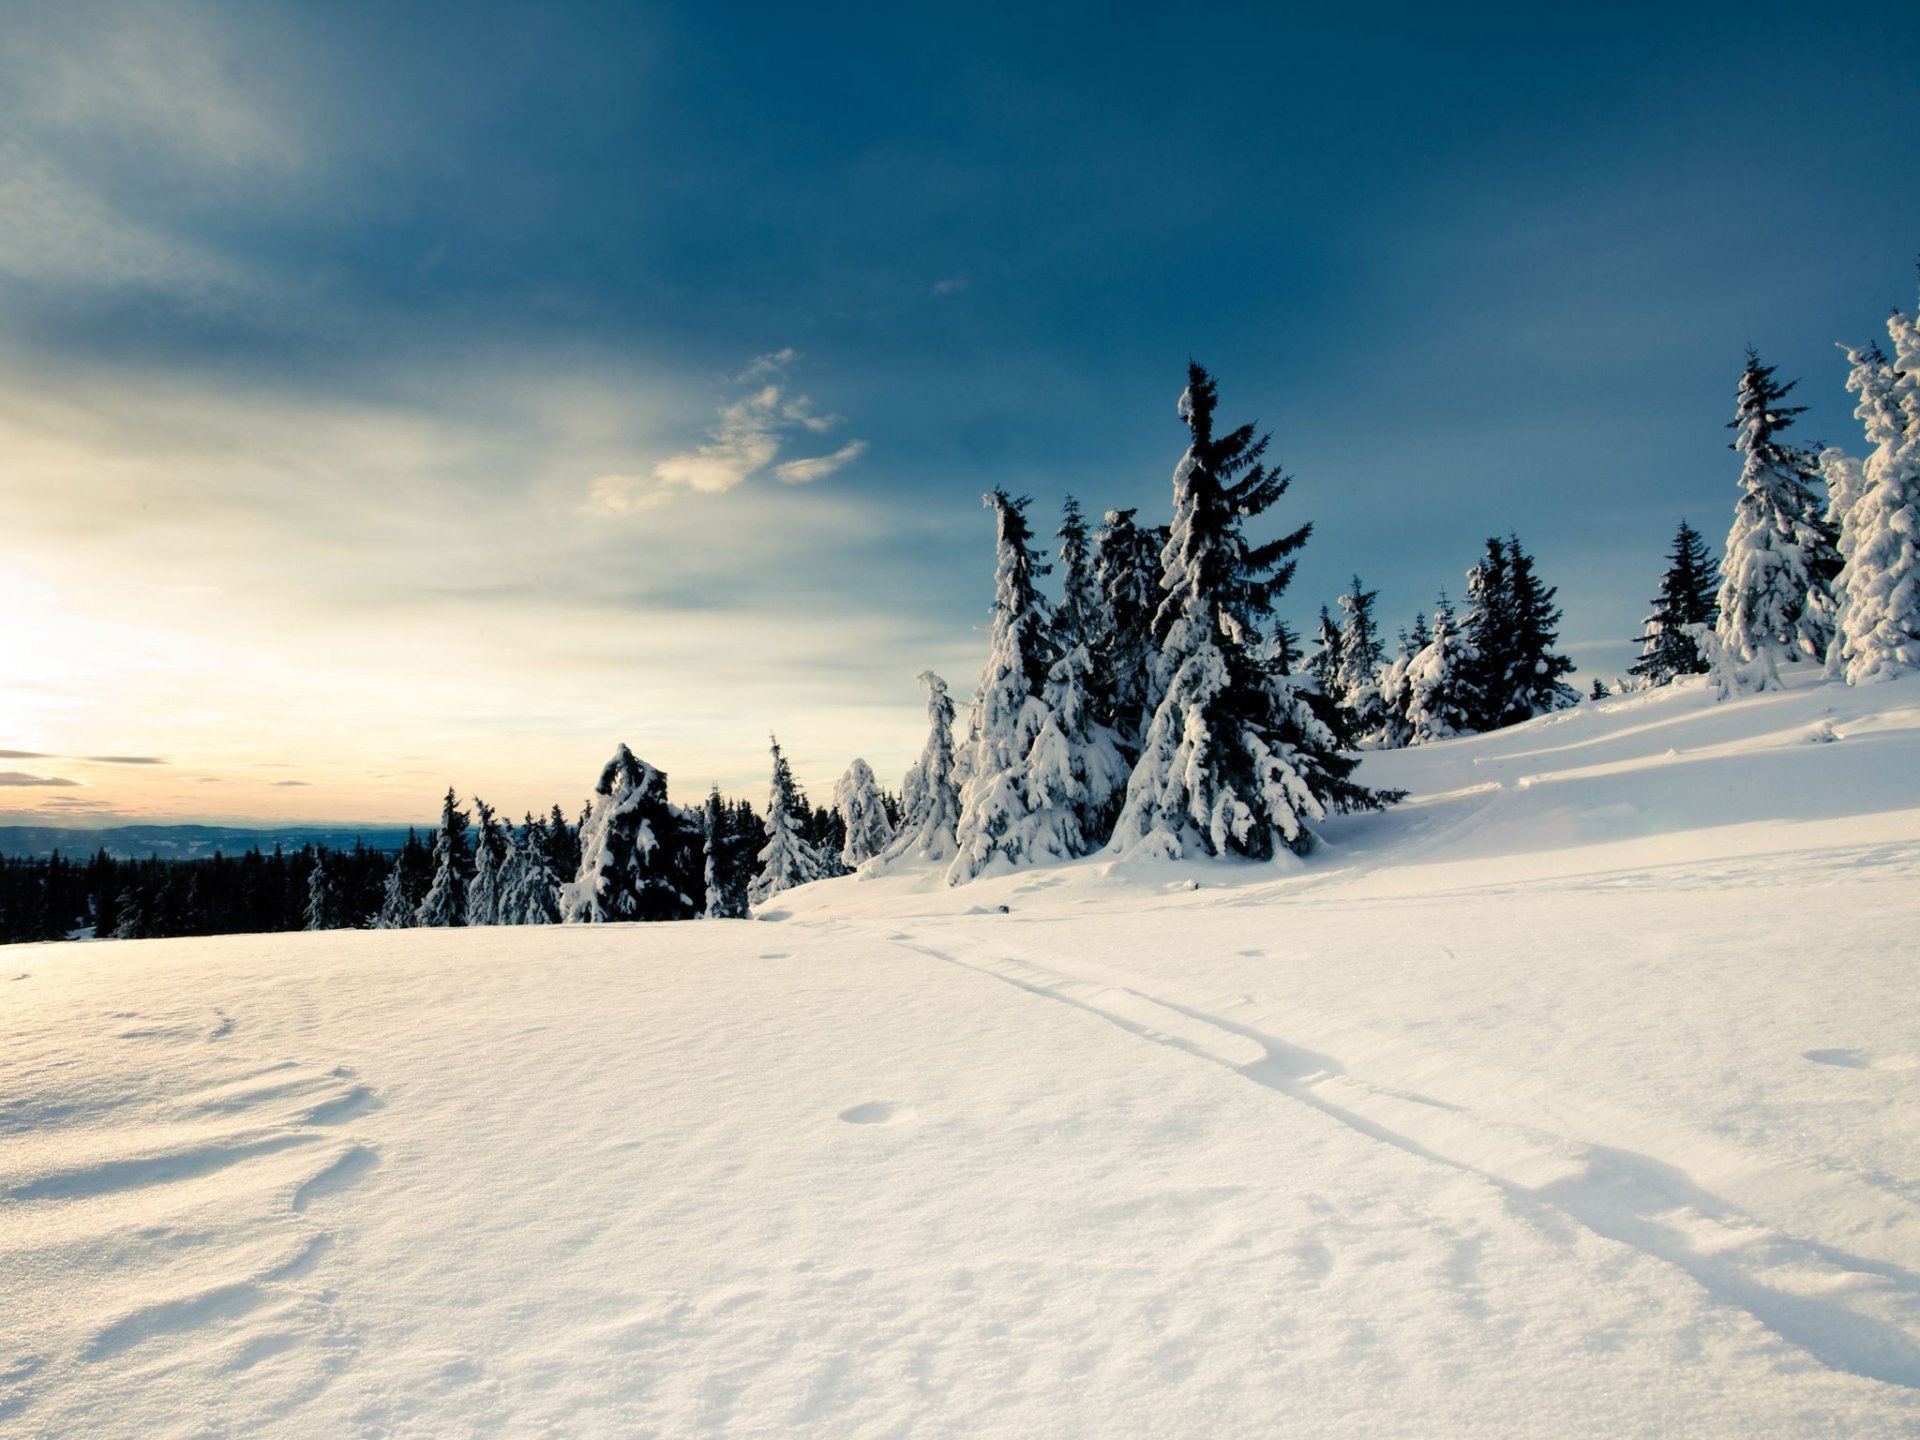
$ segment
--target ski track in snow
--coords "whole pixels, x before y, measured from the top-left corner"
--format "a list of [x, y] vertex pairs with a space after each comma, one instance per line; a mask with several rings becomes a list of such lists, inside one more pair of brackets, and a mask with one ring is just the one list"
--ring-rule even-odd
[[[1231, 1071], [1257, 1085], [1305, 1104], [1357, 1133], [1430, 1162], [1472, 1174], [1524, 1202], [1552, 1207], [1597, 1234], [1678, 1268], [1715, 1297], [1746, 1311], [1771, 1331], [1830, 1368], [1915, 1390], [1920, 1382], [1920, 1277], [1903, 1267], [1847, 1253], [1836, 1247], [1779, 1233], [1693, 1181], [1679, 1163], [1477, 1116], [1445, 1101], [1353, 1077], [1337, 1060], [1176, 997], [1073, 974], [1005, 953], [965, 958], [896, 932], [888, 940], [934, 959], [989, 975], [1025, 993], [1095, 1015], [1128, 1033]], [[1849, 1050], [1808, 1054], [1827, 1063], [1863, 1067], [1870, 1063]]]

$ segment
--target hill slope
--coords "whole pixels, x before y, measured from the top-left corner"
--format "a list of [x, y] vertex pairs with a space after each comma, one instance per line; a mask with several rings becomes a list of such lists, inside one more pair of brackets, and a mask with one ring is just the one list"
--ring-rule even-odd
[[1111, 870], [1099, 860], [947, 890], [927, 875], [829, 882], [789, 896], [776, 923], [261, 937], [7, 949], [0, 962], [0, 1432], [33, 1435], [927, 1434], [932, 1435], [1891, 1435], [1920, 1433], [1920, 1028], [1913, 1005], [1920, 866], [1920, 684], [1821, 688], [1715, 706], [1697, 689], [1628, 697], [1492, 735], [1367, 761], [1368, 779], [1414, 791], [1399, 811], [1338, 822], [1310, 863]]

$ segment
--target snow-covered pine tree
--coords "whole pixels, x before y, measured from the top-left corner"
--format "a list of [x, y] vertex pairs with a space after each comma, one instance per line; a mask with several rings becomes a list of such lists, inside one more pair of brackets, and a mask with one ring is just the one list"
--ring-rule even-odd
[[1190, 364], [1188, 385], [1177, 406], [1191, 441], [1173, 476], [1174, 516], [1163, 559], [1156, 682], [1163, 693], [1132, 775], [1110, 847], [1117, 853], [1177, 857], [1192, 851], [1268, 858], [1281, 846], [1302, 853], [1314, 843], [1309, 824], [1338, 809], [1373, 808], [1385, 800], [1351, 781], [1354, 759], [1340, 754], [1334, 737], [1309, 709], [1306, 681], [1277, 674], [1266, 661], [1263, 626], [1294, 571], [1293, 555], [1309, 536], [1309, 525], [1257, 546], [1248, 544], [1243, 525], [1260, 519], [1286, 490], [1288, 478], [1262, 462], [1268, 442], [1247, 425], [1221, 436], [1214, 435], [1215, 383], [1198, 364]]
[[983, 497], [983, 505], [994, 512], [996, 527], [995, 593], [989, 631], [989, 658], [973, 704], [969, 744], [958, 766], [961, 784], [956, 854], [947, 873], [948, 884], [965, 883], [992, 866], [1017, 866], [1060, 857], [1058, 827], [1073, 823], [1073, 813], [1047, 813], [1030, 810], [1024, 766], [1035, 741], [1050, 719], [1042, 696], [1055, 658], [1051, 616], [1035, 582], [1051, 568], [1039, 560], [1024, 511], [1028, 502], [996, 489]]
[[576, 878], [561, 890], [560, 917], [565, 923], [691, 919], [698, 907], [689, 894], [698, 888], [702, 849], [698, 823], [668, 801], [667, 777], [621, 744], [603, 770], [580, 834], [581, 861]]
[[466, 922], [470, 927], [501, 924], [501, 874], [505, 847], [494, 809], [476, 796], [474, 803], [475, 816], [474, 865], [466, 896]]
[[1891, 365], [1879, 351], [1850, 350], [1849, 389], [1860, 398], [1854, 413], [1864, 424], [1871, 453], [1855, 466], [1859, 487], [1843, 501], [1837, 489], [1832, 493], [1843, 522], [1839, 546], [1844, 564], [1835, 586], [1838, 615], [1828, 667], [1852, 684], [1888, 679], [1920, 668], [1920, 534], [1920, 325], [1896, 309], [1887, 323], [1896, 354]]
[[1314, 649], [1306, 663], [1306, 672], [1316, 681], [1321, 693], [1337, 704], [1339, 692], [1339, 677], [1342, 669], [1341, 628], [1333, 619], [1327, 606], [1321, 605], [1314, 635]]
[[1574, 669], [1572, 659], [1555, 651], [1562, 612], [1553, 602], [1558, 589], [1540, 583], [1533, 560], [1514, 533], [1509, 535], [1507, 545], [1509, 573], [1509, 615], [1512, 624], [1507, 708], [1501, 723], [1512, 724], [1571, 707], [1579, 703], [1579, 694], [1563, 678]]
[[1402, 748], [1410, 742], [1409, 712], [1412, 692], [1408, 676], [1414, 660], [1431, 641], [1432, 635], [1424, 612], [1416, 612], [1411, 631], [1401, 631], [1393, 658], [1382, 665], [1378, 673], [1377, 687], [1380, 698], [1381, 716], [1376, 742], [1382, 748]]
[[1779, 438], [1803, 409], [1780, 404], [1797, 382], [1780, 385], [1750, 348], [1738, 390], [1733, 448], [1743, 457], [1740, 497], [1725, 549], [1716, 631], [1744, 690], [1763, 690], [1779, 684], [1779, 666], [1824, 658], [1833, 635], [1831, 583], [1840, 567], [1838, 553], [1810, 483], [1816, 477], [1813, 459], [1803, 450]]
[[868, 860], [885, 852], [894, 838], [895, 828], [889, 816], [874, 772], [863, 758], [855, 758], [836, 785], [833, 800], [844, 827], [845, 840], [840, 859], [847, 868], [856, 869]]
[[1159, 554], [1167, 539], [1164, 527], [1140, 527], [1134, 523], [1135, 509], [1105, 511], [1102, 527], [1093, 535], [1093, 566], [1099, 597], [1096, 630], [1091, 647], [1095, 720], [1113, 730], [1128, 757], [1136, 755], [1157, 701], [1152, 676], [1157, 647], [1152, 625], [1159, 602]]
[[1385, 717], [1378, 675], [1383, 663], [1383, 649], [1373, 611], [1378, 592], [1365, 590], [1358, 574], [1352, 577], [1349, 591], [1337, 598], [1341, 614], [1337, 660], [1330, 696], [1344, 715], [1346, 731], [1354, 744], [1381, 744]]
[[1407, 670], [1407, 745], [1418, 745], [1471, 732], [1480, 704], [1473, 688], [1477, 662], [1470, 640], [1456, 628], [1455, 613], [1444, 591], [1437, 601], [1430, 640], [1414, 657]]
[[315, 855], [308, 879], [308, 896], [303, 917], [304, 929], [311, 931], [325, 930], [339, 927], [339, 900], [335, 887], [326, 867], [324, 850], [318, 850]]
[[1467, 574], [1468, 609], [1459, 624], [1465, 643], [1462, 649], [1465, 664], [1463, 696], [1472, 707], [1467, 714], [1468, 730], [1483, 731], [1500, 727], [1507, 707], [1508, 679], [1513, 664], [1511, 574], [1505, 542], [1498, 537], [1488, 537], [1484, 556]]
[[902, 821], [891, 845], [873, 865], [886, 865], [901, 861], [949, 861], [956, 852], [959, 799], [954, 777], [953, 704], [946, 681], [928, 669], [917, 677], [927, 695], [929, 734], [919, 758], [909, 769], [902, 783]]
[[392, 929], [411, 928], [414, 922], [414, 907], [407, 897], [405, 873], [402, 854], [394, 854], [383, 883], [381, 904], [372, 922], [372, 929]]
[[1705, 674], [1708, 668], [1689, 627], [1714, 624], [1717, 617], [1718, 570], [1701, 535], [1681, 519], [1654, 607], [1644, 622], [1641, 656], [1628, 671], [1651, 687], [1665, 685], [1680, 675]]
[[1061, 597], [1053, 613], [1052, 647], [1057, 656], [1078, 645], [1087, 648], [1090, 655], [1101, 626], [1099, 589], [1091, 552], [1089, 532], [1078, 502], [1069, 495], [1064, 502], [1062, 522], [1057, 533]]
[[560, 878], [553, 870], [549, 856], [550, 840], [545, 822], [534, 818], [528, 813], [518, 831], [510, 833], [508, 862], [501, 878], [500, 924], [541, 925], [558, 923]]
[[826, 877], [829, 872], [823, 856], [803, 835], [800, 824], [808, 805], [794, 781], [789, 766], [775, 738], [771, 743], [772, 774], [766, 827], [768, 839], [759, 855], [760, 869], [747, 891], [748, 904], [756, 909], [778, 893]]
[[467, 837], [469, 815], [458, 808], [455, 792], [450, 787], [443, 801], [443, 813], [435, 837], [432, 854], [432, 877], [427, 891], [416, 910], [413, 924], [423, 928], [440, 928], [464, 925], [465, 921], [465, 894], [472, 863]]

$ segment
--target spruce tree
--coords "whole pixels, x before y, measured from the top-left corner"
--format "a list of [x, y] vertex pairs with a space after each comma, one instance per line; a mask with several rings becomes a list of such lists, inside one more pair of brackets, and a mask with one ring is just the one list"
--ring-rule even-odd
[[1418, 745], [1469, 733], [1474, 729], [1474, 717], [1483, 708], [1474, 687], [1479, 660], [1468, 637], [1456, 628], [1455, 613], [1444, 591], [1437, 601], [1430, 639], [1413, 658], [1408, 667], [1406, 713], [1407, 745]]
[[1562, 613], [1553, 602], [1558, 590], [1540, 583], [1533, 558], [1524, 550], [1516, 534], [1508, 535], [1510, 645], [1506, 708], [1501, 724], [1512, 724], [1577, 705], [1579, 694], [1563, 680], [1573, 669], [1573, 660], [1555, 650]]
[[1177, 407], [1191, 441], [1173, 476], [1174, 517], [1163, 557], [1155, 681], [1162, 695], [1132, 774], [1111, 845], [1115, 852], [1174, 857], [1194, 851], [1268, 858], [1281, 846], [1303, 853], [1314, 843], [1309, 824], [1338, 809], [1375, 807], [1383, 800], [1350, 780], [1355, 761], [1340, 754], [1334, 737], [1310, 710], [1302, 682], [1277, 674], [1266, 662], [1265, 626], [1295, 567], [1293, 556], [1309, 536], [1308, 525], [1261, 544], [1248, 543], [1243, 526], [1264, 516], [1287, 489], [1288, 477], [1262, 463], [1269, 442], [1250, 425], [1215, 436], [1215, 383], [1199, 365], [1190, 363], [1189, 382]]
[[1844, 505], [1840, 543], [1844, 564], [1835, 586], [1838, 614], [1828, 670], [1855, 684], [1888, 679], [1920, 668], [1920, 325], [1896, 309], [1887, 323], [1895, 354], [1891, 363], [1877, 350], [1848, 352], [1852, 367], [1847, 386], [1860, 399], [1854, 413], [1863, 422], [1871, 454], [1853, 466], [1859, 488], [1836, 505]]
[[1352, 744], [1379, 743], [1385, 720], [1379, 673], [1385, 656], [1372, 610], [1378, 593], [1365, 590], [1357, 573], [1352, 577], [1349, 591], [1337, 599], [1341, 614], [1338, 637], [1338, 651], [1330, 695], [1344, 716], [1344, 729]]
[[1776, 383], [1773, 367], [1763, 365], [1750, 348], [1738, 390], [1733, 447], [1742, 457], [1741, 494], [1726, 545], [1716, 631], [1744, 690], [1762, 690], [1779, 685], [1779, 666], [1825, 657], [1833, 634], [1831, 584], [1840, 567], [1838, 553], [1811, 486], [1816, 466], [1807, 452], [1779, 438], [1804, 408], [1780, 404], [1798, 382]]
[[317, 851], [309, 874], [307, 900], [304, 915], [304, 929], [311, 931], [339, 928], [338, 899], [335, 887], [326, 867], [324, 851]]
[[1701, 535], [1682, 519], [1678, 527], [1654, 608], [1644, 622], [1641, 656], [1628, 671], [1651, 686], [1666, 685], [1680, 675], [1705, 674], [1708, 666], [1689, 627], [1714, 624], [1717, 617], [1718, 570]]
[[964, 883], [987, 871], [1079, 856], [1100, 843], [1122, 766], [1110, 732], [1092, 718], [1089, 653], [1082, 642], [1060, 649], [1061, 641], [1085, 632], [1081, 619], [1055, 625], [1033, 582], [1049, 568], [1039, 562], [1024, 515], [1025, 503], [997, 490], [983, 499], [996, 516], [996, 582], [988, 662], [974, 709], [973, 740], [959, 770], [963, 776], [956, 854], [946, 875], [950, 884]]
[[1086, 648], [1091, 655], [1101, 624], [1099, 587], [1094, 568], [1088, 529], [1077, 501], [1070, 496], [1064, 501], [1062, 524], [1057, 532], [1061, 598], [1053, 613], [1052, 649], [1059, 655], [1077, 646]]
[[856, 758], [835, 786], [834, 806], [841, 819], [845, 836], [840, 858], [848, 869], [855, 869], [886, 850], [894, 838], [895, 827], [889, 816], [874, 772], [864, 759]]
[[466, 888], [472, 865], [467, 836], [469, 815], [458, 807], [455, 791], [450, 787], [443, 801], [443, 811], [432, 850], [432, 875], [427, 892], [416, 909], [414, 925], [424, 928], [442, 928], [464, 925]]
[[581, 859], [577, 876], [561, 890], [560, 917], [565, 923], [690, 919], [699, 909], [689, 893], [699, 888], [701, 841], [698, 823], [668, 801], [667, 777], [620, 744], [600, 775], [580, 836]]
[[470, 926], [483, 926], [501, 923], [501, 878], [505, 847], [494, 810], [477, 796], [474, 801], [475, 817], [474, 866], [466, 896], [466, 923]]
[[956, 852], [959, 797], [954, 777], [955, 753], [952, 728], [955, 712], [946, 681], [928, 669], [917, 677], [927, 695], [929, 731], [922, 753], [903, 779], [901, 798], [903, 817], [893, 841], [879, 861], [889, 865], [899, 861], [949, 861]]
[[794, 781], [789, 765], [776, 739], [771, 741], [772, 773], [766, 827], [768, 839], [758, 857], [761, 868], [747, 891], [749, 904], [757, 908], [780, 892], [827, 877], [829, 870], [823, 855], [802, 833], [802, 820], [809, 806]]
[[1159, 556], [1167, 536], [1163, 527], [1140, 527], [1134, 523], [1135, 509], [1105, 511], [1102, 527], [1093, 536], [1092, 563], [1100, 600], [1090, 654], [1092, 662], [1090, 694], [1096, 721], [1112, 730], [1127, 756], [1135, 757], [1157, 701], [1151, 678], [1157, 645], [1152, 626], [1159, 601]]
[[408, 897], [403, 853], [395, 855], [383, 883], [381, 904], [372, 926], [376, 929], [392, 929], [411, 928], [414, 922], [414, 903]]

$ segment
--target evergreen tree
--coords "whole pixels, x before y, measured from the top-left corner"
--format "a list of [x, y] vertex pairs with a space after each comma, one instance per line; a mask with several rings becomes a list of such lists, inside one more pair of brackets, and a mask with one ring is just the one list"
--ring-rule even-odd
[[1379, 674], [1385, 656], [1372, 611], [1378, 592], [1365, 590], [1358, 575], [1353, 575], [1349, 591], [1337, 599], [1341, 612], [1335, 668], [1329, 697], [1344, 715], [1344, 728], [1352, 743], [1380, 743], [1385, 720]]
[[406, 887], [406, 878], [401, 855], [396, 855], [387, 873], [383, 886], [381, 904], [372, 925], [376, 929], [399, 929], [413, 927], [415, 902], [409, 898]]
[[501, 885], [504, 845], [494, 810], [476, 796], [474, 804], [476, 818], [475, 857], [473, 874], [468, 884], [466, 900], [466, 922], [470, 927], [501, 924]]
[[1432, 639], [1425, 614], [1417, 611], [1411, 631], [1401, 631], [1395, 654], [1378, 672], [1377, 687], [1380, 699], [1381, 717], [1376, 742], [1384, 749], [1402, 748], [1409, 743], [1411, 736], [1409, 717], [1412, 695], [1409, 675], [1415, 659]]
[[1060, 655], [1077, 646], [1086, 648], [1091, 656], [1102, 626], [1101, 599], [1087, 528], [1078, 502], [1070, 496], [1064, 502], [1062, 523], [1057, 533], [1062, 597], [1053, 614], [1052, 649]]
[[1805, 451], [1779, 438], [1803, 409], [1780, 404], [1797, 382], [1780, 385], [1750, 348], [1739, 388], [1732, 446], [1742, 457], [1741, 492], [1725, 552], [1716, 631], [1746, 690], [1763, 690], [1779, 684], [1778, 666], [1825, 656], [1833, 633], [1830, 585], [1839, 569], [1839, 556], [1811, 487], [1815, 463]]
[[433, 871], [428, 890], [416, 910], [414, 924], [424, 928], [440, 928], [463, 925], [465, 921], [464, 895], [472, 864], [467, 835], [469, 815], [458, 808], [455, 792], [450, 786], [443, 802], [443, 812], [433, 847]]
[[997, 490], [983, 497], [983, 504], [994, 512], [996, 527], [995, 595], [991, 614], [989, 658], [973, 705], [969, 743], [957, 767], [961, 782], [956, 854], [946, 876], [950, 885], [975, 878], [997, 859], [1003, 865], [1021, 865], [1042, 857], [1030, 848], [1036, 829], [1059, 817], [1037, 816], [1029, 809], [1023, 765], [1050, 716], [1041, 697], [1055, 657], [1050, 614], [1034, 582], [1050, 568], [1039, 560], [1024, 513], [1027, 502]]
[[500, 923], [515, 925], [541, 925], [558, 923], [561, 880], [550, 860], [550, 838], [546, 823], [526, 814], [519, 830], [508, 834], [508, 854], [501, 881], [499, 908]]
[[1327, 607], [1320, 607], [1314, 638], [1314, 651], [1306, 663], [1307, 673], [1313, 678], [1321, 693], [1337, 704], [1340, 690], [1340, 676], [1343, 666], [1341, 627], [1332, 618]]
[[766, 828], [768, 839], [758, 858], [762, 867], [747, 891], [749, 904], [756, 908], [783, 891], [827, 877], [828, 869], [824, 856], [801, 832], [801, 819], [809, 808], [793, 779], [790, 768], [776, 740], [771, 741], [772, 772]]
[[1872, 453], [1852, 467], [1859, 484], [1843, 499], [1837, 487], [1832, 493], [1843, 525], [1839, 546], [1844, 564], [1835, 586], [1838, 615], [1828, 669], [1854, 684], [1887, 679], [1920, 668], [1920, 325], [1896, 309], [1887, 323], [1895, 352], [1892, 364], [1878, 351], [1848, 350], [1852, 367], [1847, 388], [1860, 398], [1854, 413], [1863, 423]]
[[1132, 774], [1111, 845], [1116, 852], [1176, 857], [1193, 850], [1267, 858], [1281, 845], [1301, 853], [1313, 844], [1308, 824], [1337, 809], [1377, 807], [1383, 800], [1349, 779], [1354, 765], [1307, 703], [1304, 685], [1264, 664], [1264, 625], [1293, 573], [1295, 553], [1311, 533], [1308, 525], [1263, 544], [1249, 545], [1242, 527], [1262, 517], [1287, 489], [1288, 478], [1262, 463], [1268, 440], [1248, 425], [1218, 437], [1214, 432], [1215, 384], [1200, 365], [1193, 364], [1177, 410], [1189, 429], [1190, 445], [1173, 474], [1174, 518], [1163, 558], [1155, 682], [1162, 695]]
[[1705, 674], [1708, 666], [1689, 627], [1714, 624], [1717, 617], [1718, 570], [1701, 536], [1682, 518], [1668, 558], [1669, 565], [1644, 626], [1641, 656], [1628, 672], [1652, 686], [1665, 685], [1680, 675]]
[[688, 892], [698, 887], [701, 846], [698, 823], [668, 801], [667, 776], [638, 758], [622, 743], [602, 771], [580, 836], [581, 862], [576, 878], [561, 889], [560, 916], [565, 923], [690, 919], [698, 909]]
[[856, 758], [835, 786], [834, 805], [841, 819], [845, 837], [841, 858], [846, 868], [856, 869], [868, 860], [885, 852], [894, 838], [895, 827], [889, 816], [874, 772], [864, 759]]
[[1157, 647], [1152, 625], [1159, 601], [1159, 555], [1167, 537], [1164, 527], [1139, 527], [1134, 523], [1135, 509], [1105, 511], [1103, 525], [1093, 536], [1092, 562], [1099, 598], [1090, 656], [1092, 660], [1090, 694], [1096, 722], [1111, 729], [1129, 757], [1136, 755], [1158, 698], [1153, 689], [1152, 673]]
[[303, 917], [305, 930], [312, 931], [340, 928], [338, 897], [325, 863], [325, 851], [316, 853], [308, 878], [307, 901]]
[[953, 704], [945, 681], [929, 669], [917, 677], [927, 694], [929, 734], [921, 755], [903, 779], [901, 801], [903, 816], [894, 840], [880, 859], [885, 865], [901, 861], [948, 861], [956, 853], [959, 798], [954, 779]]
[[1544, 585], [1538, 579], [1533, 558], [1522, 547], [1516, 535], [1508, 535], [1510, 642], [1506, 708], [1501, 723], [1512, 724], [1577, 705], [1580, 696], [1563, 679], [1573, 668], [1572, 659], [1555, 651], [1562, 612], [1553, 602], [1558, 590]]
[[1480, 667], [1470, 639], [1456, 628], [1455, 614], [1444, 591], [1436, 606], [1430, 641], [1415, 655], [1408, 667], [1406, 717], [1407, 745], [1420, 745], [1473, 731], [1474, 717], [1483, 708], [1473, 685]]
[[1594, 677], [1588, 698], [1593, 701], [1598, 701], [1609, 697], [1611, 693], [1599, 677]]

